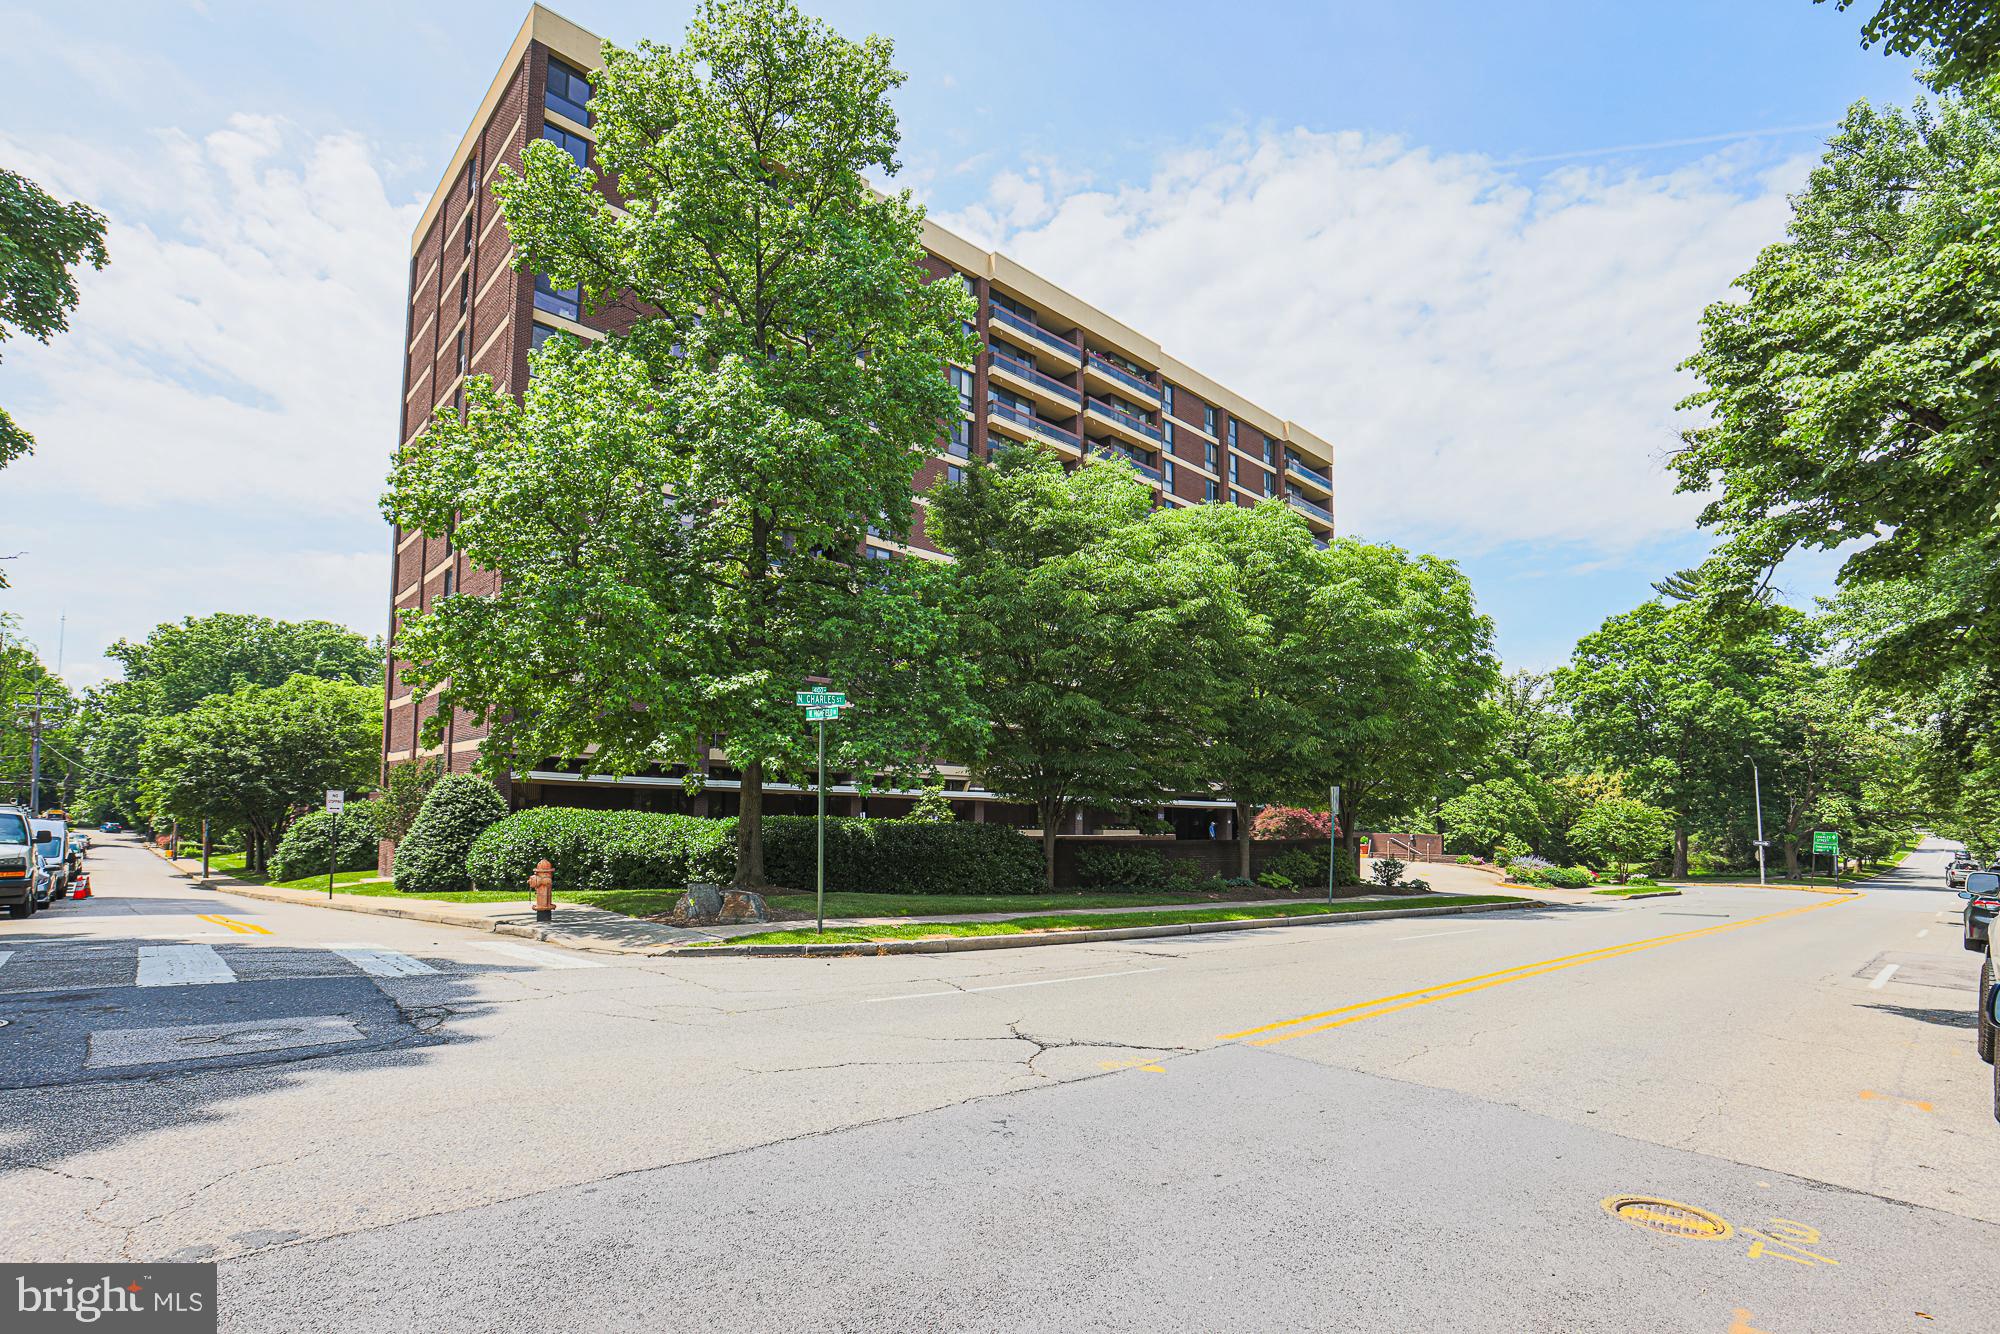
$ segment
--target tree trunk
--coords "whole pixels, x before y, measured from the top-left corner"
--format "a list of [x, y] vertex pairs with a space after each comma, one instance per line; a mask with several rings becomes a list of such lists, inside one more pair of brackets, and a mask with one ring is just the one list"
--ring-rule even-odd
[[1252, 875], [1252, 852], [1251, 845], [1253, 814], [1252, 803], [1240, 800], [1235, 803], [1238, 856], [1238, 878], [1250, 879]]
[[1674, 835], [1674, 845], [1670, 875], [1676, 879], [1684, 879], [1688, 874], [1688, 862], [1689, 834], [1684, 824], [1677, 820]]
[[762, 834], [763, 794], [763, 776], [761, 760], [750, 760], [741, 769], [740, 806], [737, 827], [737, 871], [734, 883], [738, 889], [757, 890], [765, 886], [764, 844]]
[[1038, 811], [1041, 822], [1045, 871], [1045, 888], [1050, 892], [1054, 892], [1056, 879], [1056, 845], [1057, 827], [1061, 818], [1061, 801], [1038, 801]]

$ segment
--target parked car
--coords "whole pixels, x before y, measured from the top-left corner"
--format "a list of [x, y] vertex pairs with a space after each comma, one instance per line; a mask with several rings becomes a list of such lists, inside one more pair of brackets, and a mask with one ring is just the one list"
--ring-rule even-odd
[[37, 890], [42, 874], [29, 813], [19, 806], [0, 806], [0, 902], [14, 919], [30, 917], [37, 908]]
[[1991, 924], [1996, 914], [2000, 914], [2000, 874], [1992, 871], [1974, 871], [1968, 875], [1965, 888], [1959, 891], [1959, 897], [1967, 900], [1964, 912], [1964, 949], [1983, 952], [1987, 947]]
[[[36, 835], [35, 848], [43, 873], [42, 882], [38, 890], [38, 898], [43, 907], [51, 901], [68, 897], [73, 868], [68, 842], [68, 825], [60, 819], [39, 818], [30, 821]], [[45, 839], [40, 836], [45, 833], [49, 836]]]
[[[1988, 980], [1983, 985], [1980, 1009], [1982, 1051], [1990, 1061], [1995, 1027], [2000, 1025], [2000, 985]], [[1996, 1121], [2000, 1121], [2000, 1063], [1996, 1063], [1994, 1069], [1994, 1113]], [[1993, 974], [1992, 959], [1990, 953], [1984, 976], [1991, 978]]]
[[1966, 876], [1973, 871], [1980, 869], [1977, 862], [1967, 855], [1959, 854], [1952, 859], [1947, 868], [1948, 888], [1959, 889], [1964, 887]]
[[103, 822], [100, 826], [100, 832], [111, 834], [116, 834], [123, 831], [123, 827], [120, 822], [113, 820]]

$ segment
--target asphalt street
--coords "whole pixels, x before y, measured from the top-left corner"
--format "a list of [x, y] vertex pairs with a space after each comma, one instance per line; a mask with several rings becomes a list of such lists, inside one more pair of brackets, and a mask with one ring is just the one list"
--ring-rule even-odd
[[2000, 1128], [1971, 1036], [1977, 956], [1962, 950], [1939, 844], [1855, 898], [1716, 887], [1673, 898], [1443, 920], [1389, 921], [995, 953], [840, 960], [644, 960], [560, 951], [442, 927], [246, 900], [194, 889], [135, 844], [94, 851], [99, 899], [0, 928], [0, 1249], [18, 1259], [220, 1259], [226, 1329], [749, 1328], [805, 1319], [835, 1328], [1212, 1327], [1841, 1330], [2000, 1328], [2000, 1281], [1978, 1281], [2000, 1241]]

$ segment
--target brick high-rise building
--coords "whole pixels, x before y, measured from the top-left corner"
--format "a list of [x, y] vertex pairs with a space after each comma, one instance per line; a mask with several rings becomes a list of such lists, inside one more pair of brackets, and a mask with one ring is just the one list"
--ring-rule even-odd
[[[1326, 441], [1242, 398], [1167, 353], [1157, 343], [1010, 260], [927, 222], [925, 239], [932, 271], [964, 281], [979, 300], [978, 335], [988, 349], [974, 368], [950, 367], [963, 416], [916, 482], [921, 492], [1002, 442], [1039, 442], [1080, 463], [1099, 453], [1122, 455], [1160, 488], [1164, 504], [1255, 503], [1271, 495], [1287, 499], [1323, 543], [1333, 533], [1332, 453]], [[466, 375], [487, 374], [499, 390], [519, 393], [528, 376], [528, 352], [555, 331], [595, 340], [619, 329], [613, 314], [585, 312], [577, 294], [511, 268], [507, 228], [488, 186], [500, 166], [518, 167], [528, 143], [549, 138], [588, 169], [595, 153], [586, 74], [600, 64], [601, 39], [537, 4], [528, 14], [415, 230], [412, 247], [400, 444], [412, 440], [440, 405], [461, 403]], [[579, 763], [515, 774], [510, 795], [517, 804], [629, 805], [723, 813], [733, 809], [734, 775], [714, 768], [703, 797], [689, 799], [673, 774], [593, 779]], [[447, 542], [397, 530], [393, 540], [391, 618], [446, 595], [491, 591], [495, 577], [470, 566]], [[439, 756], [454, 773], [471, 768], [485, 729], [462, 711], [448, 720], [439, 749], [419, 749], [418, 728], [437, 708], [436, 696], [418, 699], [404, 683], [391, 646], [384, 765]], [[1032, 820], [1032, 813], [971, 789], [961, 772], [946, 785], [971, 819]], [[1192, 835], [1229, 818], [1225, 802], [1180, 802], [1172, 818]], [[920, 504], [907, 547], [870, 539], [870, 554], [941, 558], [925, 537]], [[870, 813], [899, 813], [908, 800], [876, 796], [866, 802]], [[784, 812], [790, 788], [767, 784], [767, 811]]]

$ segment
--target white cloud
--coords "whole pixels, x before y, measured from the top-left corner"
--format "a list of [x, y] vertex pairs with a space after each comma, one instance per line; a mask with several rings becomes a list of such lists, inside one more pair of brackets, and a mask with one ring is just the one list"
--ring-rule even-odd
[[371, 512], [393, 440], [407, 241], [416, 206], [390, 204], [366, 143], [345, 136], [297, 142], [278, 121], [240, 116], [201, 140], [165, 131], [141, 149], [108, 152], [86, 143], [41, 143], [38, 152], [0, 137], [0, 154], [62, 195], [87, 200], [110, 216], [111, 267], [85, 276], [72, 330], [47, 348], [11, 349], [9, 403], [38, 440], [37, 459], [9, 480], [138, 509], [231, 494], [244, 504], [299, 504], [344, 516]]
[[132, 146], [43, 138], [27, 144], [0, 134], [0, 159], [61, 196], [86, 200], [109, 217], [110, 267], [80, 276], [81, 301], [69, 331], [47, 346], [11, 341], [0, 369], [0, 399], [37, 438], [37, 454], [7, 469], [3, 484], [29, 499], [27, 520], [0, 542], [30, 554], [8, 566], [14, 588], [0, 597], [46, 651], [54, 648], [57, 614], [68, 610], [68, 663], [79, 680], [102, 674], [91, 662], [107, 643], [185, 614], [227, 609], [336, 619], [378, 634], [386, 598], [387, 536], [375, 508], [396, 433], [408, 237], [420, 206], [390, 201], [371, 146], [350, 135], [310, 137], [273, 118], [239, 116], [203, 138], [165, 129]]
[[1148, 182], [1107, 192], [1033, 170], [998, 177], [982, 204], [939, 221], [1011, 256], [1159, 340], [1171, 352], [1251, 399], [1334, 441], [1342, 530], [1461, 553], [1514, 541], [1578, 541], [1597, 553], [1617, 553], [1688, 530], [1699, 501], [1674, 495], [1661, 459], [1677, 442], [1676, 402], [1690, 385], [1674, 368], [1695, 346], [1698, 315], [1784, 226], [1784, 191], [1804, 178], [1805, 159], [1777, 163], [1733, 149], [1663, 174], [1573, 168], [1531, 179], [1481, 156], [1437, 154], [1390, 138], [1299, 131], [1235, 136], [1161, 160]]

